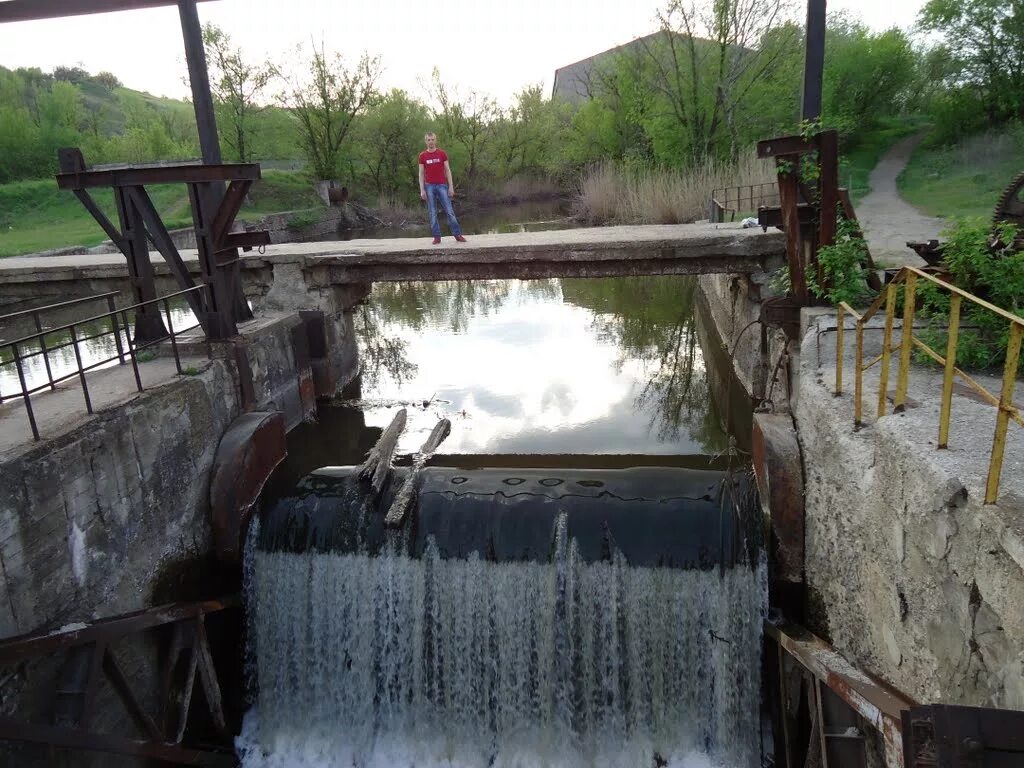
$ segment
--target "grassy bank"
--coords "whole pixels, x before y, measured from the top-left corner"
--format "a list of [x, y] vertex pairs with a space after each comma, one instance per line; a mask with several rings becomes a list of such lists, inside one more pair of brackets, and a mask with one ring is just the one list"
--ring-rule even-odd
[[914, 153], [908, 166], [898, 180], [899, 191], [906, 200], [928, 214], [941, 217], [962, 216], [991, 216], [999, 196], [1015, 175], [1024, 171], [1024, 125], [1020, 124], [1005, 130], [978, 135], [950, 147], [932, 147], [924, 144]]
[[[52, 179], [0, 184], [0, 257], [34, 252], [76, 245], [93, 246], [108, 238], [71, 192], [58, 190]], [[239, 219], [253, 219], [269, 213], [318, 207], [322, 204], [303, 174], [280, 171], [266, 171], [254, 187], [250, 196], [252, 204], [244, 206]], [[187, 190], [184, 185], [162, 185], [148, 188], [155, 205], [169, 229], [192, 226]], [[115, 224], [117, 217], [112, 194], [98, 189], [92, 196]]]

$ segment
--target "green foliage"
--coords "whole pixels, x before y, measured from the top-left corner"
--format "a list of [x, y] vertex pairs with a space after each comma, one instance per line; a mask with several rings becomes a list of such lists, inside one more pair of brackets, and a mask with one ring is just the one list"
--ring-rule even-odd
[[[980, 218], [954, 219], [943, 233], [946, 239], [942, 254], [956, 285], [974, 295], [1014, 314], [1024, 315], [1024, 252], [1002, 244], [1014, 242], [1019, 230], [1015, 225], [1002, 224], [994, 232], [990, 221]], [[980, 369], [993, 368], [1004, 364], [1009, 328], [1009, 322], [990, 311], [965, 299], [961, 309], [961, 329], [958, 342], [957, 363], [964, 367]], [[944, 349], [950, 306], [948, 293], [926, 284], [918, 292], [921, 316], [930, 322], [925, 341], [934, 348]], [[1024, 359], [1020, 368], [1024, 372]]]
[[941, 76], [946, 93], [936, 101], [935, 116], [944, 140], [962, 138], [967, 131], [987, 125], [995, 126], [1013, 119], [1024, 119], [1024, 8], [1018, 0], [929, 0], [920, 12], [919, 23], [923, 30], [944, 35], [944, 45], [935, 49], [930, 62], [932, 76]]
[[273, 66], [267, 63], [255, 64], [245, 59], [240, 48], [233, 45], [230, 37], [223, 29], [208, 23], [203, 29], [203, 41], [207, 59], [209, 63], [211, 91], [217, 113], [219, 133], [222, 141], [226, 144], [234, 158], [242, 162], [250, 162], [254, 157], [254, 136], [257, 126], [256, 117], [268, 107], [260, 101], [263, 93], [277, 72]]
[[376, 97], [376, 83], [381, 71], [380, 58], [364, 54], [356, 65], [350, 69], [340, 54], [328, 54], [323, 44], [318, 50], [314, 44], [311, 56], [302, 70], [308, 72], [306, 76], [288, 83], [282, 98], [283, 102], [297, 118], [299, 138], [312, 174], [317, 179], [334, 179], [342, 175], [342, 161], [354, 121]]
[[874, 34], [862, 23], [840, 14], [829, 17], [826, 45], [826, 62], [823, 89], [824, 123], [840, 132], [841, 138], [848, 139], [855, 135], [865, 135], [882, 117], [899, 113], [908, 102], [918, 81], [918, 56], [906, 34], [895, 28]]
[[838, 221], [835, 245], [819, 247], [817, 259], [824, 278], [820, 283], [814, 270], [809, 270], [807, 274], [808, 286], [814, 295], [827, 300], [834, 305], [843, 302], [854, 304], [863, 298], [866, 292], [865, 273], [864, 269], [867, 259], [867, 248], [856, 224], [841, 217]]

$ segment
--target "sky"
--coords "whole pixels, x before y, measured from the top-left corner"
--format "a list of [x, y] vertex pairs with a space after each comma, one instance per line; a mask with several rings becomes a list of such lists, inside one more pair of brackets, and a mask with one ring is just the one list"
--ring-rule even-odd
[[[198, 4], [201, 21], [217, 24], [252, 58], [268, 57], [282, 63], [296, 62], [295, 45], [322, 41], [354, 63], [363, 51], [381, 55], [384, 70], [380, 84], [386, 88], [400, 87], [421, 98], [429, 97], [423, 85], [436, 65], [445, 81], [464, 91], [473, 89], [496, 97], [500, 103], [509, 104], [514, 93], [529, 84], [541, 83], [549, 94], [555, 69], [656, 30], [655, 13], [665, 0], [434, 0], [420, 3], [409, 0], [216, 0]], [[0, 65], [10, 68], [36, 66], [47, 72], [60, 65], [78, 65], [91, 72], [111, 71], [128, 87], [170, 97], [186, 97], [184, 54], [177, 8], [169, 7], [60, 19], [0, 24]], [[909, 29], [925, 0], [828, 0], [829, 11], [848, 10], [878, 31], [894, 25]]]

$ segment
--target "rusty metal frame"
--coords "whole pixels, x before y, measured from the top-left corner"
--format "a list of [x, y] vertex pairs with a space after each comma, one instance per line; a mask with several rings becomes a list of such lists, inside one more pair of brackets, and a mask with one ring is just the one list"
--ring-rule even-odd
[[[834, 244], [837, 233], [837, 215], [857, 224], [857, 219], [847, 190], [839, 187], [839, 155], [838, 134], [833, 130], [827, 130], [810, 137], [786, 136], [762, 141], [757, 144], [757, 156], [762, 159], [775, 158], [780, 202], [775, 206], [763, 206], [758, 209], [758, 221], [763, 227], [776, 226], [786, 233], [787, 262], [793, 298], [804, 306], [817, 302], [809, 290], [808, 272], [812, 269], [818, 285], [826, 285], [827, 279], [817, 258], [819, 248]], [[816, 184], [812, 187], [802, 182], [798, 171], [804, 156], [816, 152], [818, 171]], [[873, 272], [873, 263], [869, 252], [867, 258], [867, 282], [876, 290], [882, 285]]]
[[[814, 705], [820, 709], [821, 692], [818, 686], [824, 685], [867, 722], [882, 736], [885, 752], [884, 758], [888, 768], [903, 768], [903, 736], [902, 713], [916, 706], [916, 702], [869, 674], [857, 668], [825, 642], [799, 626], [765, 620], [765, 635], [777, 643], [779, 667], [784, 655], [789, 655], [816, 681], [812, 692]], [[821, 728], [820, 732], [823, 749], [826, 735]], [[785, 686], [783, 682], [780, 693], [785, 694]], [[823, 759], [824, 768], [828, 768], [827, 759]]]
[[[87, 168], [81, 152], [76, 147], [59, 151], [61, 172], [56, 176], [58, 188], [72, 191], [125, 256], [140, 311], [136, 319], [136, 334], [147, 342], [167, 336], [158, 312], [147, 304], [156, 297], [155, 276], [149, 253], [148, 234], [182, 289], [191, 289], [195, 283], [145, 187], [149, 184], [183, 183], [188, 187], [203, 281], [211, 287], [210, 302], [200, 303], [195, 295], [189, 297], [192, 310], [210, 339], [223, 339], [237, 334], [237, 323], [253, 317], [243, 295], [237, 248], [249, 249], [270, 243], [268, 232], [231, 233], [230, 229], [251, 186], [261, 175], [259, 164], [205, 164], [189, 163]], [[120, 226], [116, 227], [93, 201], [88, 190], [103, 187], [113, 188]], [[222, 195], [219, 187], [225, 181], [231, 183]]]
[[[205, 628], [206, 616], [237, 607], [240, 603], [238, 595], [191, 604], [169, 604], [94, 622], [78, 628], [50, 633], [33, 633], [0, 640], [0, 664], [9, 664], [57, 652], [72, 652], [88, 670], [82, 689], [61, 690], [63, 722], [52, 725], [28, 722], [9, 715], [0, 715], [0, 739], [35, 742], [68, 748], [153, 758], [179, 764], [207, 766], [233, 766], [237, 763], [231, 751], [216, 752], [183, 746], [185, 726], [191, 706], [195, 677], [199, 677], [212, 721], [228, 745], [230, 740], [221, 702], [221, 694]], [[145, 711], [114, 653], [113, 644], [127, 637], [167, 626], [172, 629], [173, 637], [162, 675], [161, 714], [154, 716]], [[106, 678], [132, 719], [148, 738], [141, 740], [89, 730], [89, 724], [101, 678]], [[183, 655], [187, 655], [186, 673], [175, 686], [174, 673]]]

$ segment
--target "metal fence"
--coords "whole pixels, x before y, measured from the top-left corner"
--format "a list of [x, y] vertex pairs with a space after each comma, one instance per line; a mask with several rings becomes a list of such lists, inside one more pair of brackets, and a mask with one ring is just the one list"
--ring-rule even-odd
[[[10, 350], [10, 359], [0, 362], [0, 367], [14, 366], [20, 389], [12, 393], [0, 393], [0, 403], [19, 398], [23, 399], [34, 439], [39, 440], [40, 436], [32, 404], [32, 396], [47, 390], [56, 391], [57, 385], [78, 377], [88, 413], [94, 413], [86, 373], [113, 363], [132, 365], [137, 391], [142, 392], [143, 386], [139, 370], [139, 353], [169, 340], [178, 375], [183, 373], [176, 338], [201, 326], [198, 322], [183, 328], [174, 328], [171, 311], [171, 302], [188, 294], [207, 291], [208, 285], [202, 284], [195, 287], [162, 296], [152, 300], [118, 308], [113, 301], [118, 292], [106, 293], [0, 316], [0, 323], [31, 317], [36, 327], [36, 332], [13, 340], [0, 342], [0, 349]], [[168, 334], [162, 338], [144, 343], [133, 343], [130, 314], [153, 305], [162, 306]], [[56, 327], [44, 328], [41, 315], [92, 301], [106, 301], [107, 312]], [[83, 362], [81, 344], [108, 336], [113, 337], [117, 354], [87, 363]], [[68, 374], [54, 376], [50, 355], [68, 348], [73, 350], [76, 368]], [[25, 362], [41, 355], [46, 373], [46, 383], [33, 386], [26, 379]], [[80, 335], [79, 330], [85, 326], [101, 326], [100, 332]], [[67, 338], [48, 345], [47, 339], [55, 336]], [[207, 293], [198, 295], [201, 302], [208, 303]]]
[[[863, 415], [863, 373], [880, 362], [880, 375], [877, 409], [879, 419], [886, 414], [891, 355], [899, 351], [899, 364], [893, 412], [901, 412], [906, 405], [912, 349], [916, 347], [944, 368], [942, 397], [939, 421], [938, 449], [948, 447], [954, 377], [959, 377], [985, 401], [998, 409], [986, 487], [985, 504], [993, 504], [997, 500], [1009, 424], [1011, 420], [1024, 427], [1021, 411], [1013, 402], [1024, 331], [1024, 319], [998, 307], [914, 267], [904, 267], [862, 315], [843, 302], [837, 308], [837, 347], [835, 395], [843, 393], [844, 330], [845, 315], [850, 314], [856, 321], [855, 386], [855, 425], [860, 427]], [[961, 308], [964, 299], [997, 315], [1009, 324], [1001, 392], [998, 397], [956, 366]], [[924, 280], [949, 293], [950, 305], [946, 353], [943, 357], [914, 334], [915, 302], [918, 279]], [[863, 363], [864, 330], [866, 324], [884, 305], [886, 314], [882, 353], [867, 363]], [[894, 347], [892, 341], [898, 294], [903, 289], [903, 321], [900, 344]]]
[[711, 194], [709, 205], [709, 221], [713, 223], [725, 223], [727, 214], [730, 221], [735, 221], [737, 214], [743, 212], [756, 213], [759, 207], [767, 205], [780, 205], [780, 199], [778, 185], [775, 181], [766, 183], [714, 189]]

